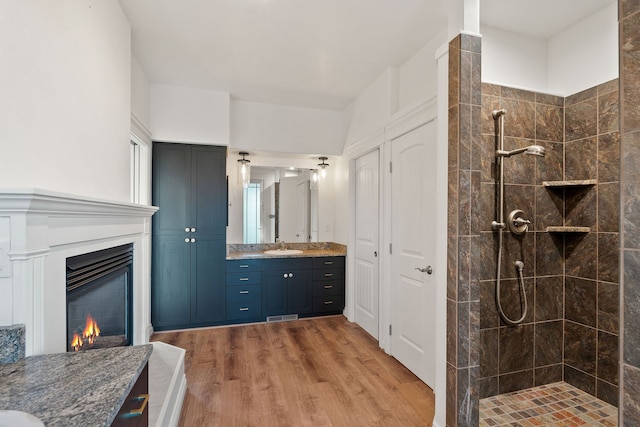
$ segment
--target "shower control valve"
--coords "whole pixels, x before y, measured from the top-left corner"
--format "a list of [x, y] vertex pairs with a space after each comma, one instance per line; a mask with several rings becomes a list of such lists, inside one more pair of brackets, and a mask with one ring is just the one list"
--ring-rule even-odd
[[511, 212], [508, 217], [508, 222], [509, 228], [511, 232], [517, 235], [522, 235], [528, 231], [528, 227], [531, 223], [531, 221], [524, 218], [525, 214], [522, 210], [516, 209]]

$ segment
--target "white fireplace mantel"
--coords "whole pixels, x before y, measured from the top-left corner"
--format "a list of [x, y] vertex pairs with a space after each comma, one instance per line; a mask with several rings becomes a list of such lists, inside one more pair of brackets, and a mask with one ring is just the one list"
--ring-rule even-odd
[[151, 332], [150, 313], [150, 238], [151, 216], [157, 211], [157, 207], [102, 200], [32, 188], [0, 189], [0, 326], [23, 323], [26, 327], [26, 354], [31, 355], [66, 351], [66, 258], [115, 246], [132, 243], [134, 248], [133, 344], [147, 343]]

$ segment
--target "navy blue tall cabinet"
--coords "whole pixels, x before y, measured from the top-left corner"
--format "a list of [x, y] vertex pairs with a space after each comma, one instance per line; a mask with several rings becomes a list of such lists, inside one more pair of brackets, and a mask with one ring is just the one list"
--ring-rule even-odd
[[160, 208], [153, 218], [152, 227], [152, 278], [151, 282], [152, 322], [155, 330], [160, 330], [220, 324], [226, 320], [225, 273], [227, 208], [226, 158], [226, 147], [162, 143], [153, 143], [152, 203]]

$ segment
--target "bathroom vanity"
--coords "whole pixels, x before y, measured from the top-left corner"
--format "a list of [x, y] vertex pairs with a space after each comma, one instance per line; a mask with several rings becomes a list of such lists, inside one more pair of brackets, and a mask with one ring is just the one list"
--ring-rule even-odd
[[324, 247], [320, 244], [312, 244], [312, 248], [282, 250], [272, 249], [265, 249], [266, 245], [253, 245], [243, 250], [235, 250], [230, 252], [227, 258], [226, 305], [228, 323], [240, 323], [326, 315], [342, 313], [344, 306], [345, 268], [345, 256], [344, 247], [337, 245]]

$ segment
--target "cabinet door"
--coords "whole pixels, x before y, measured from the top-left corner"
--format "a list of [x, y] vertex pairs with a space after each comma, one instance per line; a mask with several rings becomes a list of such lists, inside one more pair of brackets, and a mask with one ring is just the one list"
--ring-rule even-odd
[[153, 235], [177, 235], [185, 237], [185, 227], [191, 227], [191, 214], [190, 210], [191, 202], [191, 152], [189, 146], [177, 144], [163, 144], [153, 143], [153, 157], [152, 204], [161, 208], [152, 218], [153, 230]]
[[196, 229], [195, 234], [217, 235], [221, 238], [226, 238], [227, 211], [226, 157], [226, 147], [193, 146], [191, 157], [191, 185], [191, 217], [190, 226]]
[[263, 303], [262, 316], [282, 315], [287, 314], [287, 298], [288, 300], [287, 287], [288, 279], [284, 277], [285, 273], [288, 277], [288, 272], [283, 271], [267, 271], [262, 273], [262, 301]]
[[192, 270], [191, 291], [191, 322], [194, 326], [224, 321], [226, 317], [226, 302], [225, 263], [226, 249], [224, 240], [199, 236], [191, 244], [191, 266]]
[[313, 312], [312, 270], [292, 270], [288, 279], [288, 313], [293, 314], [307, 314]]
[[155, 329], [159, 330], [185, 326], [190, 323], [191, 280], [190, 243], [186, 243], [182, 237], [160, 236], [154, 235], [152, 245], [152, 256], [153, 260], [152, 269], [151, 307], [152, 323]]

